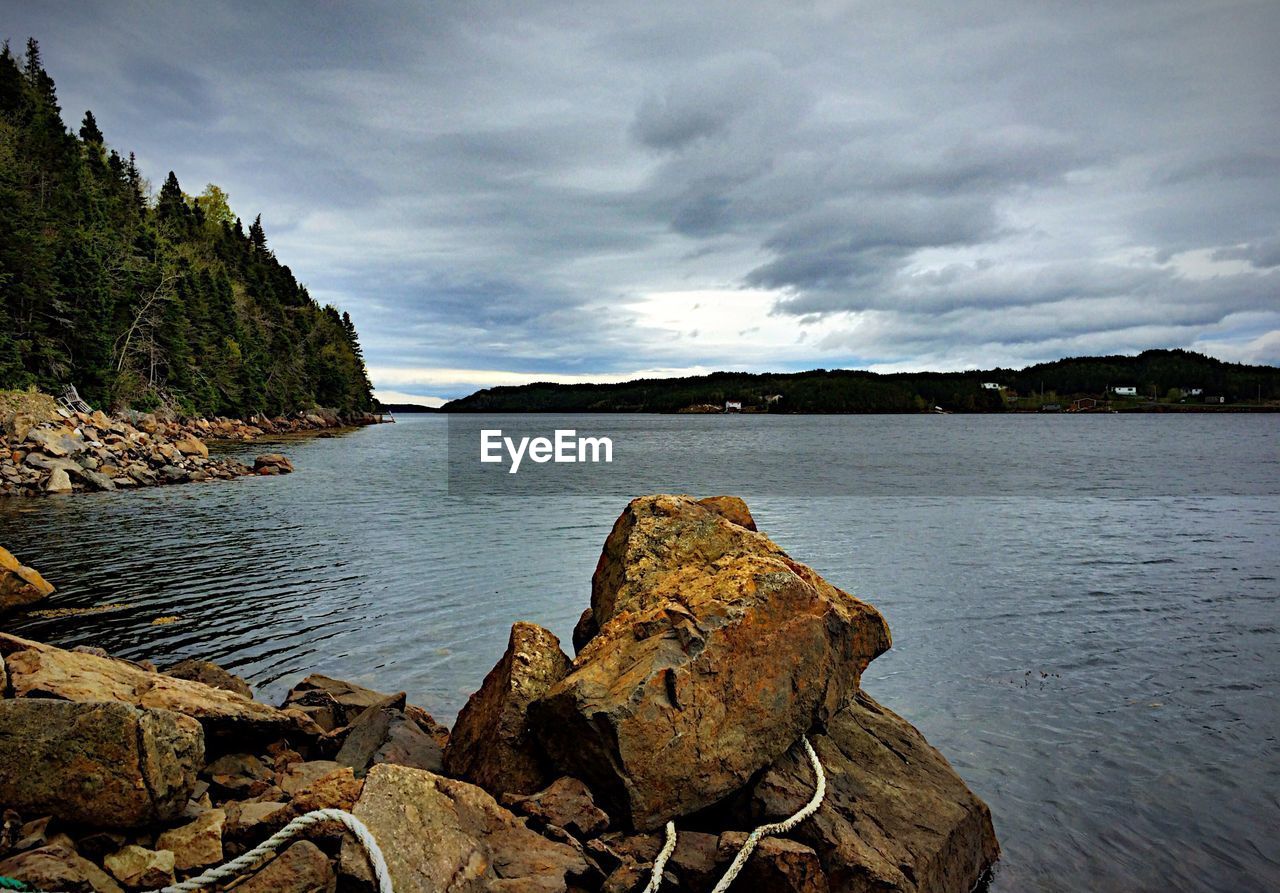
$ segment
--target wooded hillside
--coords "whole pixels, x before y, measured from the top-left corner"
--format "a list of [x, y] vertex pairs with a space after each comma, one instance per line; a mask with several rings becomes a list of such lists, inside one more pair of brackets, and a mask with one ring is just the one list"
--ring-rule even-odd
[[154, 199], [131, 154], [126, 157], [108, 146], [91, 112], [86, 112], [77, 134], [63, 124], [53, 80], [42, 67], [38, 45], [31, 39], [21, 60], [5, 45], [0, 64], [0, 388], [36, 387], [55, 392], [70, 382], [95, 406], [149, 409], [165, 404], [188, 414], [242, 416], [262, 411], [275, 415], [318, 405], [349, 413], [372, 408], [372, 395], [355, 329], [348, 315], [316, 302], [271, 251], [259, 216], [246, 230], [221, 189], [211, 184], [197, 196], [186, 196], [172, 171]]

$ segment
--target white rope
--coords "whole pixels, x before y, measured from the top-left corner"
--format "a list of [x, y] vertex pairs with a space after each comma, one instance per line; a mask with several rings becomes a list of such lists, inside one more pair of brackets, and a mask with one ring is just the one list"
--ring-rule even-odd
[[235, 877], [258, 864], [269, 854], [279, 849], [281, 845], [305, 829], [325, 821], [337, 821], [346, 827], [366, 850], [375, 875], [379, 893], [394, 893], [389, 871], [382, 853], [371, 832], [360, 820], [347, 811], [336, 809], [319, 809], [297, 817], [255, 848], [224, 864], [209, 870], [194, 878], [171, 885], [148, 893], [190, 893], [223, 880]]
[[[240, 856], [195, 877], [148, 893], [191, 893], [226, 879], [233, 878], [256, 866], [268, 855], [277, 851], [281, 845], [308, 828], [325, 821], [337, 821], [352, 833], [367, 852], [375, 877], [379, 893], [394, 893], [389, 871], [381, 850], [369, 829], [351, 813], [337, 809], [319, 809], [297, 817], [256, 847]], [[761, 838], [788, 832], [816, 812], [825, 797], [826, 787], [825, 774], [815, 751], [805, 735], [801, 740], [816, 777], [815, 792], [810, 801], [797, 812], [785, 820], [760, 826], [750, 833], [725, 874], [713, 889], [712, 893], [724, 893], [737, 877]], [[677, 842], [675, 823], [670, 821], [665, 825], [665, 842], [654, 861], [651, 878], [643, 893], [656, 893], [661, 885], [666, 864], [673, 853]]]
[[[826, 789], [825, 774], [816, 752], [805, 735], [801, 740], [816, 777], [815, 791], [809, 802], [797, 812], [785, 820], [760, 826], [750, 833], [729, 867], [711, 893], [724, 893], [738, 876], [761, 839], [765, 837], [788, 832], [815, 813], [825, 797]], [[666, 824], [666, 842], [654, 862], [652, 875], [644, 893], [656, 893], [661, 884], [664, 868], [676, 845], [677, 836], [674, 821]]]
[[677, 832], [673, 821], [667, 821], [665, 828], [665, 843], [655, 859], [650, 880], [643, 893], [657, 893], [662, 881], [665, 866], [675, 848], [677, 840]]

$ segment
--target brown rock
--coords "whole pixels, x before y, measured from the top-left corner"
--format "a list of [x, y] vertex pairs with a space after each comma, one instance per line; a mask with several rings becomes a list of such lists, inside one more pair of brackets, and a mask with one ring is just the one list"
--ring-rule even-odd
[[254, 471], [260, 474], [284, 474], [291, 473], [294, 469], [289, 460], [281, 454], [264, 454], [255, 458], [254, 465]]
[[329, 859], [315, 844], [301, 839], [291, 845], [262, 869], [235, 888], [238, 893], [333, 893], [336, 887], [336, 875]]
[[246, 698], [251, 699], [253, 695], [252, 689], [244, 679], [229, 672], [213, 662], [197, 659], [185, 659], [161, 671], [176, 678], [200, 682], [212, 687], [239, 694]]
[[733, 496], [716, 496], [699, 499], [698, 504], [707, 507], [731, 522], [752, 531], [757, 531], [757, 527], [753, 517], [747, 505], [741, 498]]
[[362, 792], [364, 781], [356, 778], [351, 767], [341, 767], [317, 778], [295, 791], [289, 805], [291, 818], [317, 809], [334, 808], [351, 811]]
[[[652, 869], [651, 865], [642, 865], [630, 860], [625, 860], [608, 875], [601, 888], [601, 893], [635, 893], [643, 888], [651, 876]], [[664, 887], [666, 876], [664, 872]]]
[[196, 784], [196, 768], [203, 760], [203, 737], [199, 725], [181, 714], [114, 703], [70, 703], [45, 699], [0, 699], [0, 803], [23, 810], [51, 813], [59, 818], [99, 827], [131, 827], [179, 816]]
[[63, 844], [56, 844], [28, 851], [0, 862], [0, 875], [22, 881], [39, 890], [51, 890], [63, 893], [123, 893], [120, 886], [103, 871], [91, 862], [78, 855], [72, 848]]
[[[717, 835], [698, 832], [682, 831], [678, 835], [676, 847], [668, 864], [680, 880], [680, 888], [691, 893], [702, 893], [712, 890], [725, 866], [719, 855], [719, 839]], [[754, 889], [744, 884], [741, 889]]]
[[543, 791], [530, 796], [508, 795], [502, 799], [505, 805], [537, 822], [540, 827], [551, 825], [563, 828], [579, 838], [590, 838], [606, 830], [609, 823], [609, 816], [596, 805], [589, 790], [580, 780], [567, 776], [558, 779]]
[[450, 736], [450, 730], [435, 719], [432, 715], [422, 708], [407, 703], [404, 709], [406, 716], [413, 721], [437, 743], [442, 750], [446, 747]]
[[292, 763], [280, 777], [280, 786], [286, 793], [293, 794], [312, 784], [319, 779], [335, 771], [347, 768], [334, 761], [322, 760]]
[[182, 455], [191, 456], [198, 456], [202, 458], [208, 458], [209, 454], [208, 448], [202, 441], [195, 437], [190, 435], [174, 441], [173, 445]]
[[176, 868], [183, 870], [199, 869], [222, 862], [224, 857], [222, 836], [227, 813], [221, 809], [212, 809], [203, 813], [191, 822], [160, 834], [156, 841], [156, 848], [173, 851]]
[[[829, 781], [826, 798], [816, 814], [793, 831], [792, 835], [815, 849], [835, 891], [875, 890], [887, 893], [947, 893], [970, 890], [1000, 855], [987, 806], [970, 791], [941, 754], [909, 723], [859, 691], [855, 701], [832, 718], [825, 733], [810, 736]], [[767, 771], [753, 790], [754, 822], [791, 814], [812, 796], [814, 780], [806, 755], [795, 746]]]
[[576, 654], [580, 653], [587, 644], [599, 631], [594, 612], [591, 608], [587, 608], [581, 615], [572, 632], [572, 643]]
[[268, 801], [229, 801], [220, 806], [226, 814], [223, 833], [225, 839], [239, 842], [263, 839], [281, 828], [291, 817], [290, 805], [284, 802]]
[[506, 652], [462, 710], [453, 728], [444, 757], [445, 769], [449, 774], [469, 780], [495, 794], [509, 793], [528, 794], [543, 788], [551, 779], [542, 756], [529, 731], [527, 711], [531, 702], [547, 693], [569, 671], [571, 663], [560, 649], [559, 640], [550, 632], [534, 624], [517, 622], [512, 628]]
[[[369, 827], [385, 854], [396, 893], [436, 893], [443, 890], [459, 893], [499, 890], [557, 893], [567, 890], [571, 880], [590, 871], [586, 860], [570, 846], [548, 840], [532, 831], [479, 787], [416, 769], [384, 764], [371, 769], [354, 814]], [[349, 839], [343, 841], [341, 859], [343, 873], [369, 876], [363, 851]]]
[[767, 538], [684, 496], [647, 496], [631, 502], [607, 539], [593, 579], [592, 610], [599, 630], [573, 661], [572, 672], [530, 708], [529, 717], [541, 744], [562, 771], [585, 780], [614, 818], [645, 830], [714, 803], [744, 785], [753, 774], [772, 763], [808, 729], [830, 717], [856, 689], [867, 663], [890, 646], [889, 630], [879, 613], [793, 560]]
[[49, 844], [51, 835], [50, 827], [54, 822], [54, 816], [45, 816], [26, 823], [21, 827], [17, 842], [14, 846], [14, 850], [23, 851], [43, 847]]
[[275, 782], [275, 771], [256, 756], [249, 754], [226, 754], [212, 762], [205, 768], [204, 773], [212, 782], [220, 788], [235, 795], [246, 796], [256, 796], [262, 793]]
[[50, 584], [35, 570], [21, 564], [6, 548], [0, 547], [0, 612], [14, 608], [29, 606], [43, 600], [55, 591], [54, 587]]
[[369, 707], [385, 702], [392, 695], [364, 687], [354, 683], [318, 674], [313, 674], [306, 677], [288, 693], [282, 707], [298, 707], [311, 715], [327, 732], [349, 724]]
[[104, 866], [124, 887], [154, 890], [174, 883], [175, 858], [173, 852], [166, 850], [154, 851], [135, 845], [129, 845], [104, 858]]
[[[768, 837], [761, 840], [743, 867], [735, 883], [740, 889], [766, 893], [829, 893], [830, 888], [817, 855], [809, 846], [784, 838]], [[725, 832], [719, 838], [718, 857], [726, 869], [743, 845], [748, 835], [744, 832]], [[969, 888], [965, 888], [954, 893], [968, 893]]]
[[6, 662], [14, 695], [19, 698], [36, 697], [85, 702], [118, 701], [142, 707], [171, 710], [198, 719], [209, 735], [230, 735], [242, 740], [245, 736], [278, 735], [297, 727], [297, 721], [279, 710], [200, 683], [145, 670], [130, 662], [70, 651], [0, 633], [0, 651]]

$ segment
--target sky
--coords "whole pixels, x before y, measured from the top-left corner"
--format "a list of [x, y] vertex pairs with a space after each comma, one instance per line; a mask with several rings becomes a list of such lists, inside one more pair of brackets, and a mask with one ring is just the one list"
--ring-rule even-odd
[[91, 108], [112, 147], [133, 152], [157, 190], [170, 168], [190, 194], [216, 182], [244, 219], [261, 213], [271, 247], [318, 299], [348, 311], [356, 323], [379, 398], [435, 404], [483, 387], [539, 381], [612, 381], [728, 369], [757, 371], [849, 367], [881, 371], [1010, 367], [1063, 357], [1183, 346], [1235, 362], [1280, 363], [1280, 2], [873, 2], [311, 3], [0, 2], [0, 30], [18, 46], [35, 35], [70, 124]]

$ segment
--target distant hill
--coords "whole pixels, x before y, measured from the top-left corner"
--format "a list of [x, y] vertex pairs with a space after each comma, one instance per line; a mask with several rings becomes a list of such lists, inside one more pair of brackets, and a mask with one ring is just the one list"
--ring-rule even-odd
[[418, 404], [404, 403], [379, 403], [378, 405], [381, 410], [397, 414], [432, 413], [442, 411], [438, 408]]
[[[484, 389], [441, 407], [445, 412], [677, 412], [699, 406], [722, 407], [729, 401], [741, 403], [744, 411], [807, 413], [918, 412], [940, 408], [954, 412], [996, 412], [1061, 407], [1078, 398], [1111, 400], [1120, 408], [1133, 408], [1154, 397], [1171, 408], [1203, 406], [1206, 397], [1222, 397], [1226, 403], [1280, 400], [1280, 368], [1229, 363], [1194, 352], [1179, 350], [1149, 350], [1137, 356], [1078, 357], [1034, 365], [1020, 370], [998, 368], [980, 371], [878, 374], [866, 371], [821, 369], [795, 373], [718, 372], [701, 376], [638, 380], [615, 384], [566, 384], [544, 383]], [[1133, 387], [1137, 398], [1121, 398], [1112, 392], [1115, 387]]]

